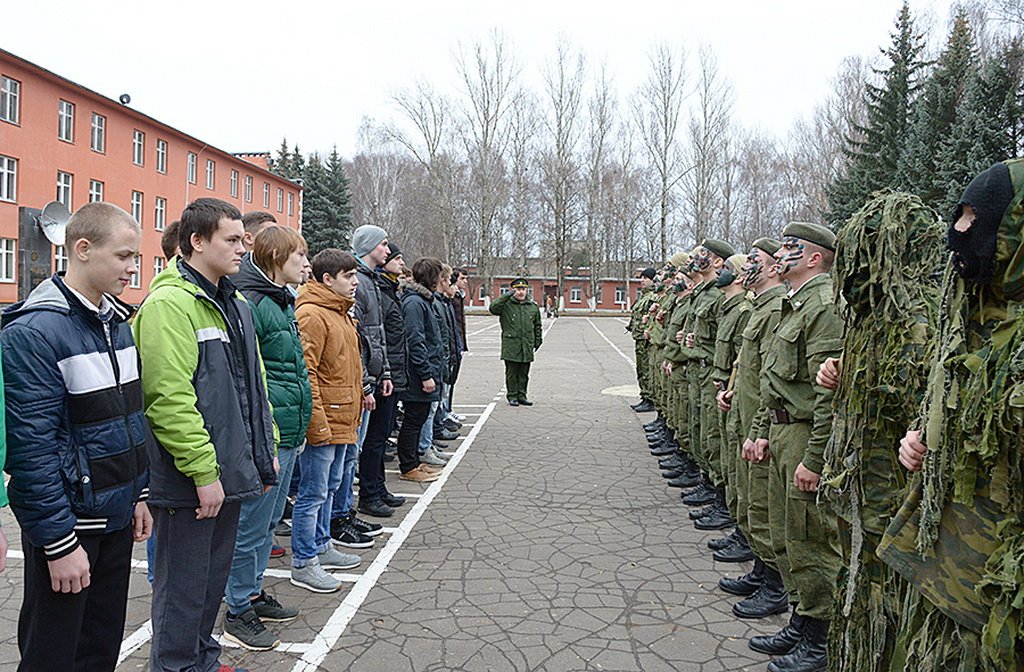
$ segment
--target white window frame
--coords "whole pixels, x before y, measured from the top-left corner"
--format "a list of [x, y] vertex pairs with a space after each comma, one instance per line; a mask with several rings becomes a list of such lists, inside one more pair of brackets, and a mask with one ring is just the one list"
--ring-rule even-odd
[[230, 194], [232, 198], [238, 198], [238, 181], [239, 175], [238, 170], [232, 169], [230, 173]]
[[621, 286], [617, 286], [615, 289], [614, 300], [615, 305], [624, 305], [626, 301], [627, 292], [625, 288]]
[[158, 137], [156, 144], [156, 168], [159, 173], [166, 174], [167, 170], [167, 166], [168, 144], [166, 140], [160, 139]]
[[486, 297], [486, 287], [482, 283], [479, 288], [479, 294], [478, 292], [479, 300], [483, 301]]
[[153, 270], [154, 272], [154, 277], [160, 273], [165, 269], [166, 265], [166, 261], [163, 256], [155, 255], [154, 258]]
[[88, 202], [103, 202], [105, 186], [102, 181], [91, 179], [89, 189], [89, 198]]
[[263, 189], [263, 209], [270, 209], [270, 186], [268, 182], [264, 182]]
[[17, 261], [17, 243], [16, 239], [8, 238], [0, 238], [0, 283], [16, 283]]
[[277, 188], [277, 210], [280, 214], [284, 212], [284, 192], [282, 188]]
[[56, 200], [66, 206], [69, 211], [73, 211], [73, 186], [74, 178], [73, 174], [63, 171], [57, 171], [56, 194]]
[[582, 289], [579, 287], [571, 287], [570, 290], [570, 303], [582, 303]]
[[197, 154], [188, 151], [187, 158], [187, 179], [190, 184], [196, 184], [197, 170]]
[[288, 200], [288, 210], [287, 215], [290, 217], [294, 216], [295, 197], [294, 193], [289, 192], [287, 202]]
[[75, 105], [69, 101], [59, 99], [58, 120], [58, 139], [65, 142], [74, 143], [74, 125]]
[[145, 154], [145, 133], [138, 129], [133, 129], [133, 164], [140, 166], [144, 166]]
[[95, 112], [92, 113], [90, 140], [91, 149], [96, 152], [101, 153], [105, 153], [105, 141], [106, 117]]
[[65, 245], [54, 246], [54, 256], [53, 263], [55, 272], [63, 272], [67, 270], [68, 258]]
[[20, 92], [21, 82], [8, 76], [0, 76], [0, 120], [8, 122], [16, 125], [20, 123]]
[[157, 231], [163, 231], [165, 227], [166, 219], [167, 202], [166, 198], [157, 196], [155, 197], [154, 214], [154, 229]]
[[216, 164], [213, 159], [208, 159], [206, 163], [206, 188], [210, 190], [215, 190], [215, 176]]
[[0, 155], [0, 201], [8, 201], [13, 202], [17, 200], [17, 176], [18, 160], [12, 157]]
[[136, 272], [130, 276], [130, 280], [129, 287], [133, 289], [141, 289], [141, 284], [142, 278], [141, 274], [142, 262], [142, 257], [141, 254], [135, 256]]
[[250, 203], [252, 202], [253, 188], [253, 178], [250, 174], [245, 177], [245, 202]]
[[143, 219], [142, 219], [144, 203], [144, 196], [143, 192], [133, 190], [131, 196], [131, 209], [130, 211], [133, 218], [142, 226]]

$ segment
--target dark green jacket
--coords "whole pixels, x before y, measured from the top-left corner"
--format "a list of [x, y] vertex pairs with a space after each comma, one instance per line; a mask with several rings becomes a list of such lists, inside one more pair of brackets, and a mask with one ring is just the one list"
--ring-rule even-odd
[[497, 298], [488, 308], [491, 313], [499, 316], [502, 334], [501, 360], [516, 362], [532, 362], [534, 358], [534, 351], [542, 345], [542, 331], [539, 307], [529, 297], [523, 301], [516, 300], [511, 292]]
[[742, 342], [742, 333], [750, 317], [751, 311], [751, 304], [744, 292], [727, 299], [723, 302], [719, 318], [713, 363], [714, 369], [713, 375], [716, 380], [726, 384], [732, 376], [733, 371]]
[[250, 253], [243, 258], [241, 269], [235, 280], [236, 285], [253, 307], [253, 320], [266, 373], [268, 392], [275, 420], [280, 432], [280, 448], [295, 448], [304, 442], [312, 411], [312, 394], [294, 310], [294, 295], [289, 288], [272, 282], [255, 264]]

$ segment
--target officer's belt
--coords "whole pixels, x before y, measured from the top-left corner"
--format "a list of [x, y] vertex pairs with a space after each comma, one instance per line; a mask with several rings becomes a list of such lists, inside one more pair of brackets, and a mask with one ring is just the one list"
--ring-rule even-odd
[[786, 409], [767, 408], [767, 412], [770, 419], [771, 424], [791, 424], [799, 421], [792, 417]]

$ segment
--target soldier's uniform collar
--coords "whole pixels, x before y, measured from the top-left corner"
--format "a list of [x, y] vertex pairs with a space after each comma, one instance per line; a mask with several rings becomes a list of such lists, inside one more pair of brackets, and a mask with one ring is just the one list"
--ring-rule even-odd
[[790, 290], [787, 295], [790, 304], [794, 310], [799, 310], [805, 302], [807, 294], [815, 287], [827, 281], [830, 277], [827, 272], [822, 272], [812, 277], [797, 290]]

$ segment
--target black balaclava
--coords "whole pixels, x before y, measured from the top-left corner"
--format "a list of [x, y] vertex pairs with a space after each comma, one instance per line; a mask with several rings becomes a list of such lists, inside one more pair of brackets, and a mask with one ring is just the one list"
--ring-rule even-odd
[[[1014, 196], [1014, 192], [1008, 167], [1003, 163], [997, 163], [974, 178], [967, 186], [953, 213], [953, 218], [947, 233], [947, 248], [952, 251], [955, 271], [964, 279], [979, 284], [988, 284], [994, 274], [997, 233], [1004, 214]], [[972, 226], [965, 233], [955, 230], [955, 225], [967, 204], [973, 208], [976, 216]]]

